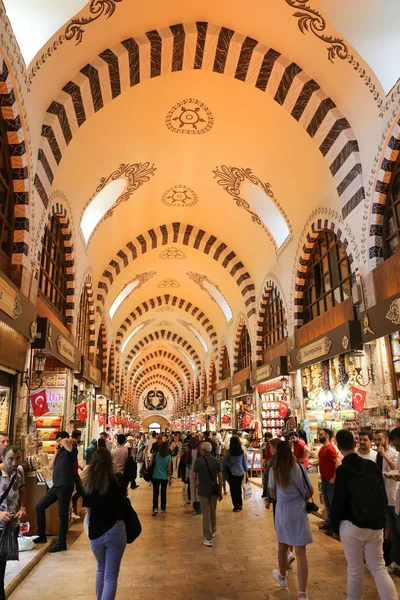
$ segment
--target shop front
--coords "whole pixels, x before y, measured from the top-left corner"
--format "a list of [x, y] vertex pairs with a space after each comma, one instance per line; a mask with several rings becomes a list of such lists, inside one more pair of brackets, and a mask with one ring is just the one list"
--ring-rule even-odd
[[358, 384], [355, 357], [362, 347], [360, 322], [356, 321], [348, 321], [307, 344], [292, 350], [290, 354], [289, 371], [296, 373], [297, 383], [301, 386], [303, 401], [304, 428], [308, 438], [312, 443], [318, 439], [318, 429], [323, 426], [336, 431], [342, 428], [347, 428], [356, 433], [358, 429], [358, 408], [357, 404]]
[[233, 410], [233, 402], [229, 395], [229, 386], [218, 391], [217, 390], [216, 397], [217, 426], [219, 430], [220, 429], [228, 430], [233, 428], [234, 417]]
[[81, 356], [81, 369], [79, 374], [74, 381], [75, 417], [75, 426], [82, 430], [82, 446], [83, 451], [89, 444], [91, 438], [97, 438], [100, 432], [98, 426], [98, 420], [95, 418], [96, 414], [96, 400], [95, 389], [99, 387], [101, 383], [101, 372], [91, 362], [87, 357]]
[[[0, 430], [9, 431], [12, 440], [20, 442], [22, 430], [20, 422], [17, 428], [14, 419], [18, 388], [18, 373], [24, 373], [26, 369], [30, 342], [34, 340], [36, 331], [36, 308], [4, 275], [0, 273]], [[22, 380], [27, 382], [31, 373], [30, 368]]]
[[233, 401], [235, 407], [236, 429], [248, 432], [255, 430], [256, 414], [253, 391], [250, 385], [250, 379], [246, 379], [235, 385], [231, 386], [229, 394]]

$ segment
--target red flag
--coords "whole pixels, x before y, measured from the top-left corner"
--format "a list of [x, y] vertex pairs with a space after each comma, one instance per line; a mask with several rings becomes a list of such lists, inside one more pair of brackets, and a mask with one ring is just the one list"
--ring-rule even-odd
[[210, 422], [211, 424], [215, 424], [216, 420], [216, 417], [215, 416], [211, 416], [210, 418]]
[[228, 414], [224, 414], [222, 417], [222, 423], [225, 424], [229, 424], [230, 420], [230, 418]]
[[367, 394], [366, 390], [363, 390], [356, 387], [352, 387], [352, 402], [354, 410], [358, 412], [362, 412], [364, 409]]
[[78, 417], [78, 419], [83, 421], [87, 420], [88, 416], [87, 411], [87, 407], [86, 402], [82, 402], [78, 405], [76, 405], [76, 410]]
[[106, 422], [105, 413], [101, 413], [100, 415], [99, 413], [98, 420], [99, 426], [103, 427], [104, 426]]
[[285, 418], [287, 414], [289, 409], [289, 405], [287, 402], [281, 401], [280, 402], [279, 412], [281, 418]]
[[109, 417], [109, 422], [112, 427], [116, 426], [115, 425], [115, 416], [113, 415]]
[[123, 421], [122, 417], [118, 417], [117, 419], [117, 423], [118, 425], [122, 425], [122, 419]]
[[50, 411], [47, 404], [47, 395], [45, 389], [30, 395], [30, 398], [32, 405], [33, 412], [35, 417], [38, 417]]

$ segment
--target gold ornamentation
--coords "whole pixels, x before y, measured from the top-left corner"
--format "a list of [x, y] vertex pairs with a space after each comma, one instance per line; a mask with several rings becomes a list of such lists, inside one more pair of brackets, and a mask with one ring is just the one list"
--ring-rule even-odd
[[34, 321], [30, 324], [30, 341], [33, 342], [35, 341], [37, 330], [37, 323], [38, 322]]
[[348, 336], [344, 335], [342, 340], [342, 344], [343, 348], [347, 351], [347, 348], [348, 350], [350, 344], [350, 340], [349, 340]]
[[178, 103], [169, 111], [166, 117], [166, 127], [172, 132], [181, 134], [198, 135], [206, 133], [212, 128], [214, 122], [212, 113], [206, 105], [197, 99], [189, 98]]
[[365, 313], [363, 317], [363, 328], [364, 334], [370, 333], [371, 335], [375, 335], [374, 331], [371, 329], [369, 325], [370, 323], [369, 317], [367, 313]]
[[177, 260], [182, 260], [186, 258], [186, 256], [184, 252], [178, 248], [174, 247], [169, 247], [160, 253], [159, 258], [165, 260], [170, 260], [168, 259]]
[[179, 288], [180, 286], [179, 282], [176, 280], [172, 278], [166, 278], [158, 284], [158, 287], [161, 288], [167, 288], [171, 287], [174, 288]]
[[14, 318], [15, 318], [19, 317], [22, 312], [22, 308], [19, 295], [17, 294], [15, 295], [13, 311]]
[[191, 280], [199, 286], [203, 291], [207, 293], [211, 300], [222, 310], [222, 309], [209, 290], [203, 283], [206, 282], [213, 286], [224, 298], [226, 303], [229, 307], [233, 315], [233, 313], [229, 304], [226, 299], [219, 287], [214, 283], [205, 275], [200, 274], [192, 271], [187, 271], [186, 274], [189, 278]]
[[163, 195], [161, 199], [163, 204], [168, 206], [181, 207], [188, 207], [192, 206], [197, 203], [198, 199], [197, 195], [192, 189], [187, 186], [183, 185], [177, 185], [168, 189]]
[[59, 354], [61, 353], [62, 345], [62, 339], [60, 334], [56, 339], [56, 347]]
[[157, 309], [156, 308], [156, 312], [174, 312], [174, 308], [171, 306], [168, 305], [161, 307]]
[[386, 315], [386, 318], [392, 322], [394, 324], [399, 325], [400, 323], [400, 299], [397, 299], [392, 302]]

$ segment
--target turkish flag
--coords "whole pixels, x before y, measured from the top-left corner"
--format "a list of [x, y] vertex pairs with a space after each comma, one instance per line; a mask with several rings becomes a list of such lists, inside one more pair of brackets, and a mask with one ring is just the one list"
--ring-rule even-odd
[[281, 418], [285, 418], [287, 414], [289, 409], [289, 405], [287, 402], [281, 401], [280, 402], [279, 413]]
[[215, 424], [216, 420], [216, 417], [215, 416], [211, 416], [210, 418], [210, 422], [211, 424]]
[[354, 409], [358, 412], [362, 412], [364, 409], [367, 393], [365, 390], [360, 389], [356, 387], [352, 387], [352, 404]]
[[36, 418], [50, 411], [47, 404], [47, 395], [45, 389], [30, 395], [30, 398], [34, 415]]
[[253, 415], [251, 413], [247, 412], [246, 411], [242, 419], [242, 422], [245, 427], [249, 427], [250, 426], [253, 419]]
[[86, 402], [79, 403], [81, 404], [76, 405], [76, 409], [79, 420], [85, 421], [88, 417], [87, 408]]
[[117, 419], [117, 423], [118, 425], [122, 425], [122, 421], [123, 421], [122, 417], [118, 417]]
[[98, 420], [99, 426], [103, 427], [104, 426], [106, 422], [105, 413], [101, 413], [100, 415], [99, 413]]
[[115, 416], [113, 415], [109, 417], [109, 422], [112, 427], [116, 426], [115, 425]]
[[123, 425], [127, 425], [127, 418], [123, 417], [125, 418], [122, 418], [122, 423]]
[[229, 424], [230, 420], [230, 418], [228, 414], [224, 414], [222, 418], [222, 423], [225, 424]]

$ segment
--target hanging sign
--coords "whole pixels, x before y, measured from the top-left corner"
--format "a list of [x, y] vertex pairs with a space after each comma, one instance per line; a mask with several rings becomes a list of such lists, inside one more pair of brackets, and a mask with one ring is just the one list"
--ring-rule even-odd
[[332, 345], [332, 340], [326, 336], [310, 344], [299, 350], [296, 358], [300, 364], [322, 357], [329, 353], [329, 351]]
[[0, 309], [8, 315], [13, 319], [17, 319], [20, 315], [22, 313], [22, 309], [19, 294], [0, 276]]
[[363, 390], [356, 387], [352, 387], [352, 403], [354, 410], [361, 413], [364, 409], [367, 394], [366, 390]]
[[50, 411], [47, 404], [47, 395], [45, 389], [30, 395], [30, 399], [34, 415], [37, 418]]

